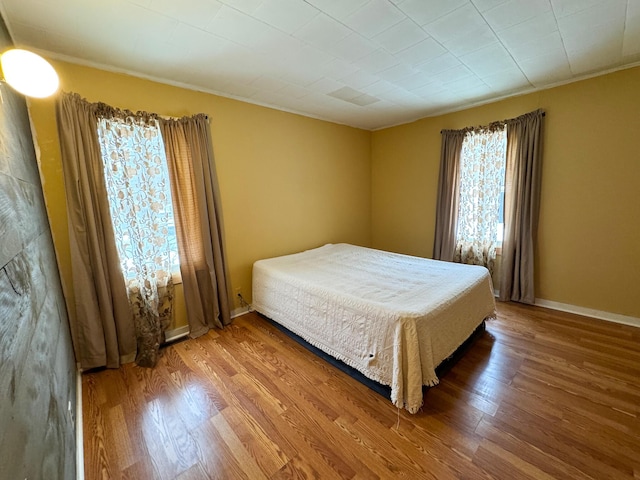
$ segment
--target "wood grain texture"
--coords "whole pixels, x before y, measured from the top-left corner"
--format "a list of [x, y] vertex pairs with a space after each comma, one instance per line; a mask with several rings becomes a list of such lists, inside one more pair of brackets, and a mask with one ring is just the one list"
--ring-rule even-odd
[[459, 361], [442, 376], [440, 385], [425, 391], [423, 410], [412, 416], [312, 354], [254, 313], [236, 319], [231, 326], [194, 340], [186, 340], [165, 348], [157, 369], [146, 370], [129, 363], [118, 370], [83, 375], [85, 458], [86, 479], [352, 479], [566, 479], [637, 478], [640, 473], [640, 329], [519, 304], [498, 304], [498, 319], [487, 322], [487, 327]]
[[[75, 434], [76, 366], [54, 249], [45, 207], [27, 106], [23, 96], [1, 81], [0, 86], [0, 479], [50, 479], [71, 480], [76, 478], [76, 439]], [[13, 47], [12, 42], [4, 21], [0, 17], [0, 52]]]

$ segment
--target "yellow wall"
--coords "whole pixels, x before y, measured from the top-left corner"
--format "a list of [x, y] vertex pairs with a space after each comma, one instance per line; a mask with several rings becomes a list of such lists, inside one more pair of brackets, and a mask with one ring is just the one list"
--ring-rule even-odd
[[374, 132], [372, 139], [372, 245], [378, 248], [430, 257], [432, 253], [441, 138], [440, 129], [456, 129], [512, 117], [540, 108], [545, 109], [542, 189], [537, 267], [536, 296], [542, 299], [630, 316], [640, 317], [639, 287], [640, 283], [640, 160], [638, 137], [640, 133], [640, 67], [607, 75], [446, 115], [424, 119], [410, 124]]
[[[53, 62], [61, 77], [63, 90], [77, 92], [91, 101], [102, 101], [114, 106], [175, 116], [204, 112], [209, 114], [222, 198], [232, 285], [250, 298], [251, 265], [255, 260], [340, 241], [428, 257], [432, 254], [441, 129], [454, 129], [514, 117], [537, 108], [545, 108], [543, 173], [536, 288], [537, 298], [626, 315], [640, 317], [640, 304], [634, 296], [640, 283], [640, 160], [635, 138], [640, 126], [640, 68], [631, 69], [455, 113], [425, 119], [372, 133], [206, 94], [62, 62]], [[64, 284], [70, 285], [69, 248], [61, 163], [52, 100], [31, 100], [30, 107], [41, 155], [42, 180]]]
[[[332, 242], [348, 242], [365, 246], [370, 244], [371, 221], [370, 132], [304, 117], [229, 99], [63, 62], [52, 62], [59, 74], [63, 91], [74, 91], [93, 102], [98, 101], [134, 111], [144, 110], [170, 116], [180, 116], [203, 112], [210, 115], [214, 152], [220, 187], [232, 288], [240, 288], [245, 299], [251, 299], [251, 268], [254, 260], [294, 252]], [[64, 188], [53, 100], [32, 100], [30, 109], [39, 147], [42, 181], [66, 295], [72, 296], [69, 246]], [[184, 324], [184, 312], [179, 301], [176, 326]]]

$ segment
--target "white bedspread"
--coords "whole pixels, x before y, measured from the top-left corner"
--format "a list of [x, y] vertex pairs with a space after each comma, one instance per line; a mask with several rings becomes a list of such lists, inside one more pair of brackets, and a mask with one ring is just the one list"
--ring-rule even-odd
[[257, 261], [253, 267], [253, 308], [300, 336], [310, 343], [361, 372], [370, 379], [391, 387], [391, 399], [394, 405], [414, 413], [423, 405], [422, 385], [434, 386], [439, 382], [434, 369], [464, 342], [484, 319], [496, 315], [491, 279], [485, 267], [456, 264], [391, 253], [345, 244], [330, 244], [297, 254]]

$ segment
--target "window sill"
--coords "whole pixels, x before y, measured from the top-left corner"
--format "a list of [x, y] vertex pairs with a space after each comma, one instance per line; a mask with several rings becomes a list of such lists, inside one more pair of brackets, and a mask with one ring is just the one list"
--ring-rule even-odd
[[[183, 284], [182, 280], [181, 273], [180, 271], [174, 271], [176, 272], [171, 272], [171, 277], [173, 285], [178, 284]], [[131, 278], [125, 277], [125, 282], [128, 283], [135, 281], [135, 277]]]
[[182, 280], [181, 274], [178, 270], [178, 272], [172, 272], [172, 280], [174, 285], [183, 283]]

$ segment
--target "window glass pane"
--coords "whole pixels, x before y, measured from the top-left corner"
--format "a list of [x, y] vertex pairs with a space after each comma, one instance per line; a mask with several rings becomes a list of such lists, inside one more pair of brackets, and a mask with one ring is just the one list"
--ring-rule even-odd
[[109, 199], [111, 217], [116, 238], [116, 244], [125, 278], [129, 280], [156, 277], [179, 272], [179, 261], [168, 170], [161, 133], [157, 125], [137, 123], [130, 119], [101, 119], [98, 126], [98, 132], [104, 166], [105, 182]]
[[461, 155], [460, 176], [460, 198], [457, 237], [457, 242], [478, 243], [502, 242], [504, 215], [504, 189], [506, 146], [506, 130], [493, 131], [471, 132], [464, 139]]
[[[499, 246], [503, 243], [504, 228], [504, 211], [505, 189], [505, 169], [506, 165], [503, 163], [501, 174], [501, 184], [500, 191], [498, 199], [498, 222], [496, 230], [496, 240]], [[505, 151], [506, 149], [506, 137], [505, 139]], [[505, 162], [506, 164], [506, 157]]]

